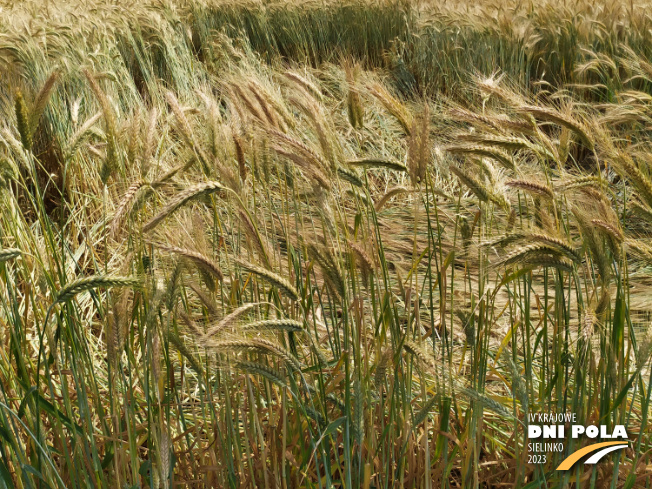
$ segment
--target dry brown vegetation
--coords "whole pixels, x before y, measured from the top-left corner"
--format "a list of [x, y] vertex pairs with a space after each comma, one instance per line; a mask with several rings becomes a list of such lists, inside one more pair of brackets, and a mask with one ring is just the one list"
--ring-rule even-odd
[[[73, 487], [346, 487], [546, 487], [637, 488], [650, 486], [651, 291], [652, 268], [651, 21], [645, 4], [559, 3], [445, 4], [357, 1], [321, 3], [202, 3], [198, 2], [5, 4], [0, 17], [0, 381], [0, 488]], [[567, 473], [554, 471], [564, 457], [592, 439], [575, 441], [540, 465], [527, 462], [526, 415], [541, 412], [575, 412], [581, 424], [627, 425], [631, 447], [593, 466], [580, 464]]]

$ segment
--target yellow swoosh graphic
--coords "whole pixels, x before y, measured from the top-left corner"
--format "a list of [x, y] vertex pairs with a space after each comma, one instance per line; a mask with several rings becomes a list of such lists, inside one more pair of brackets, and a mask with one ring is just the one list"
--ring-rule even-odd
[[627, 443], [627, 441], [616, 441], [612, 442], [604, 442], [590, 445], [579, 450], [575, 452], [569, 456], [558, 466], [556, 470], [569, 470], [579, 459], [588, 454], [596, 451], [602, 448], [611, 446], [616, 445], [623, 445]]

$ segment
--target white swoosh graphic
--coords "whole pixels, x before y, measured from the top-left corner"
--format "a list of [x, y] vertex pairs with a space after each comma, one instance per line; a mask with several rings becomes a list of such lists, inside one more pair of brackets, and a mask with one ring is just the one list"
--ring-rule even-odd
[[585, 464], [596, 464], [602, 458], [610, 452], [624, 448], [628, 447], [627, 443], [622, 445], [619, 445], [607, 447], [597, 452], [585, 461]]

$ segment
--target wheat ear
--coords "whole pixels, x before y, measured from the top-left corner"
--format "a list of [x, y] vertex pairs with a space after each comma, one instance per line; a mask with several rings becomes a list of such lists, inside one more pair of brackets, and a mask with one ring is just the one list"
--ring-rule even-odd
[[187, 359], [190, 365], [200, 377], [200, 379], [203, 375], [204, 371], [202, 366], [187, 346], [179, 336], [175, 333], [169, 332], [167, 336], [169, 341], [177, 350], [180, 353]]
[[592, 151], [594, 147], [594, 144], [587, 128], [584, 124], [570, 117], [565, 115], [558, 111], [547, 107], [529, 106], [526, 105], [519, 108], [520, 110], [542, 120], [554, 123], [567, 128], [577, 134], [585, 145]]
[[255, 330], [262, 331], [277, 330], [293, 332], [298, 332], [303, 331], [303, 324], [298, 321], [290, 319], [277, 319], [275, 320], [266, 320], [258, 321], [244, 325], [241, 328], [245, 330]]
[[179, 127], [187, 145], [194, 150], [206, 171], [209, 167], [209, 161], [206, 154], [197, 142], [196, 138], [194, 136], [189, 123], [175, 96], [172, 92], [166, 92], [166, 98], [177, 120]]
[[298, 85], [306, 91], [307, 93], [312, 95], [319, 100], [323, 100], [323, 96], [320, 89], [314, 84], [310, 81], [304, 77], [295, 72], [289, 71], [284, 73], [284, 76]]
[[128, 188], [119, 204], [111, 222], [110, 229], [110, 233], [112, 236], [116, 236], [124, 218], [124, 217], [130, 210], [136, 195], [143, 187], [149, 186], [148, 182], [141, 179], [139, 179]]
[[406, 135], [410, 135], [413, 124], [413, 119], [410, 113], [400, 101], [393, 96], [380, 84], [377, 83], [372, 85], [368, 88], [370, 93], [385, 107], [390, 114], [394, 116], [401, 126]]
[[515, 188], [520, 189], [532, 194], [550, 199], [554, 199], [554, 194], [552, 190], [546, 185], [536, 182], [524, 180], [509, 180], [505, 185]]
[[21, 255], [21, 251], [19, 249], [13, 248], [6, 248], [4, 249], [0, 249], [0, 263], [8, 261], [13, 259]]
[[484, 185], [483, 185], [473, 177], [456, 166], [451, 165], [450, 170], [457, 176], [461, 183], [470, 189], [473, 193], [480, 201], [485, 202], [489, 200], [490, 196], [489, 192]]
[[71, 137], [69, 142], [67, 146], [66, 152], [67, 158], [71, 158], [79, 147], [84, 137], [89, 131], [94, 124], [103, 116], [101, 111], [95, 114], [88, 119]]
[[246, 262], [241, 260], [235, 260], [238, 265], [250, 272], [262, 278], [272, 285], [284, 291], [292, 300], [299, 300], [299, 295], [296, 289], [285, 279], [281, 276], [266, 269]]
[[132, 277], [124, 277], [97, 275], [93, 275], [78, 279], [69, 283], [59, 290], [56, 296], [55, 304], [69, 301], [76, 295], [83, 292], [100, 287], [132, 287], [139, 284], [139, 280]]
[[533, 233], [528, 236], [528, 239], [537, 242], [549, 245], [555, 247], [573, 261], [577, 263], [581, 262], [581, 257], [577, 252], [571, 245], [564, 241], [558, 238], [552, 236], [546, 235], [539, 233]]
[[287, 386], [284, 373], [266, 365], [257, 362], [243, 361], [239, 361], [234, 364], [234, 367], [247, 373], [260, 375], [273, 383], [283, 387]]
[[30, 127], [34, 130], [36, 129], [57, 81], [59, 76], [59, 72], [54, 71], [48, 78], [41, 89], [36, 96], [32, 110], [30, 121]]
[[256, 303], [250, 303], [242, 305], [223, 318], [215, 324], [209, 327], [204, 336], [205, 340], [215, 335], [230, 325], [238, 318], [246, 312], [260, 304]]
[[404, 172], [408, 172], [407, 166], [402, 163], [395, 161], [383, 159], [375, 158], [365, 158], [361, 159], [350, 160], [346, 163], [351, 166], [359, 166], [365, 168], [383, 168], [396, 171]]
[[118, 156], [117, 147], [117, 123], [115, 114], [112, 106], [107, 96], [100, 86], [95, 78], [89, 71], [85, 70], [84, 73], [92, 90], [101, 106], [105, 121], [106, 129], [106, 143], [107, 141], [106, 158], [101, 173], [104, 184], [115, 168]]
[[348, 182], [357, 187], [363, 187], [364, 185], [357, 173], [342, 166], [338, 166], [337, 171], [337, 176], [342, 179]]
[[201, 196], [221, 191], [227, 189], [221, 183], [214, 181], [210, 181], [208, 182], [200, 183], [189, 188], [179, 194], [173, 199], [153, 218], [143, 227], [143, 232], [148, 232], [158, 225], [159, 223], [186, 203]]
[[515, 166], [510, 155], [500, 149], [489, 146], [476, 144], [477, 145], [453, 145], [446, 148], [447, 151], [453, 154], [471, 154], [490, 158], [498, 162], [504, 167], [508, 169], [513, 170]]
[[408, 340], [404, 342], [403, 347], [406, 351], [418, 359], [422, 363], [431, 368], [435, 366], [431, 358], [429, 358], [427, 354], [417, 345], [413, 342]]
[[27, 106], [21, 91], [17, 91], [15, 95], [15, 111], [18, 131], [20, 135], [22, 144], [25, 150], [31, 150], [32, 144], [32, 131], [29, 119]]
[[397, 186], [390, 189], [375, 203], [374, 207], [377, 212], [392, 198], [402, 193], [409, 192], [409, 189], [401, 186]]
[[534, 244], [529, 244], [518, 247], [502, 259], [498, 264], [509, 265], [519, 263], [526, 263], [531, 259], [537, 259], [537, 258], [553, 256], [558, 258], [563, 253], [556, 247], [541, 243], [532, 243]]
[[148, 243], [160, 249], [180, 255], [190, 260], [198, 267], [214, 276], [219, 280], [223, 280], [223, 273], [219, 268], [212, 260], [200, 253], [192, 250], [155, 243], [147, 241]]
[[301, 366], [298, 360], [288, 351], [279, 345], [268, 340], [260, 338], [255, 338], [251, 339], [243, 339], [225, 340], [209, 343], [207, 346], [215, 350], [222, 350], [226, 351], [233, 350], [252, 350], [277, 356], [281, 358], [294, 369], [300, 371]]

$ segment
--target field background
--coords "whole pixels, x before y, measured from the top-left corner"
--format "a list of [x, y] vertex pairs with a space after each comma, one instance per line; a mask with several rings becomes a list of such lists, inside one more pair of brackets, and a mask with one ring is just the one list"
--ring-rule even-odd
[[[0, 488], [310, 487], [315, 488], [640, 488], [652, 486], [650, 414], [652, 337], [652, 19], [646, 2], [437, 2], [356, 0], [344, 2], [0, 2]], [[578, 464], [568, 472], [554, 471], [566, 455], [595, 440], [568, 441], [565, 453], [549, 453], [545, 464], [529, 464], [526, 431], [529, 413], [575, 412], [581, 424], [627, 425], [630, 445], [594, 466]]]

